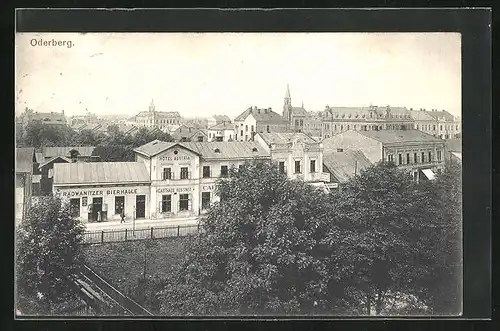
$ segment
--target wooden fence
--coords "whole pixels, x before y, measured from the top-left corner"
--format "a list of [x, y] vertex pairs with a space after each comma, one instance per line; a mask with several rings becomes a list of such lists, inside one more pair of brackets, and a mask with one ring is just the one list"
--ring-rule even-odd
[[88, 231], [84, 233], [84, 237], [83, 244], [90, 244], [107, 243], [138, 240], [149, 239], [157, 239], [173, 237], [183, 237], [201, 232], [201, 229], [199, 225], [179, 225], [177, 226], [154, 227], [132, 230], [129, 229], [115, 230]]

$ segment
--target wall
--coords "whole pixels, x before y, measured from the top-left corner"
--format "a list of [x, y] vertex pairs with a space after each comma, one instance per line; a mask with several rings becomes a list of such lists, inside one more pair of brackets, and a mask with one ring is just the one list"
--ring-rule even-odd
[[[254, 132], [256, 132], [257, 128], [257, 123], [255, 119], [252, 115], [249, 115], [245, 120], [241, 121], [235, 121], [234, 126], [235, 124], [235, 138], [237, 134], [237, 140], [240, 141], [247, 141], [251, 140], [252, 136], [252, 126], [253, 124]], [[242, 132], [240, 131], [243, 131], [243, 135], [241, 134]], [[246, 140], [245, 138], [246, 135]]]
[[145, 195], [146, 200], [145, 207], [145, 219], [149, 218], [150, 188], [148, 184], [138, 185], [124, 185], [118, 184], [110, 185], [76, 186], [65, 187], [54, 185], [54, 194], [66, 200], [74, 198], [79, 200], [80, 211], [79, 214], [81, 219], [85, 222], [89, 222], [89, 205], [93, 203], [93, 198], [102, 198], [103, 205], [107, 204], [107, 221], [120, 221], [120, 215], [115, 213], [115, 196], [124, 196], [125, 202], [125, 209], [126, 221], [134, 219], [135, 215], [136, 195]]

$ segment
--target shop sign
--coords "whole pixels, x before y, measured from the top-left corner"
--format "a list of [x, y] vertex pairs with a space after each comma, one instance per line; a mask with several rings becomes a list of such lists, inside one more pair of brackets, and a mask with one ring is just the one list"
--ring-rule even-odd
[[189, 156], [162, 156], [158, 158], [160, 159], [158, 160], [163, 161], [180, 161], [191, 160], [191, 157]]
[[203, 192], [204, 191], [211, 191], [215, 190], [215, 185], [213, 184], [211, 185], [202, 185], [201, 187]]
[[166, 187], [162, 188], [157, 188], [157, 193], [175, 193], [190, 192], [194, 191], [194, 188], [192, 187]]
[[111, 196], [120, 195], [124, 195], [137, 194], [137, 189], [126, 189], [104, 190], [96, 190], [74, 191], [62, 191], [59, 189], [57, 189], [57, 193], [60, 193], [62, 197], [67, 197], [94, 196], [113, 195]]

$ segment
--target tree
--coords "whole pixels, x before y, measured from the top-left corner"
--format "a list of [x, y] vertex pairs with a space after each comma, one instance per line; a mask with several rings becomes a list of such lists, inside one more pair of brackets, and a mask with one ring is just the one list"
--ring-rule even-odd
[[337, 241], [324, 242], [325, 234], [338, 231], [332, 220], [332, 207], [326, 194], [300, 181], [291, 181], [274, 166], [266, 162], [248, 163], [241, 171], [231, 168], [229, 178], [218, 180], [217, 185], [217, 194], [220, 198], [220, 202], [215, 203], [202, 223], [205, 232], [189, 241], [185, 258], [168, 280], [160, 295], [163, 313], [175, 315], [272, 314], [314, 314], [347, 312], [349, 304], [343, 300], [345, 296], [336, 270], [348, 262], [332, 258]]
[[16, 243], [17, 295], [19, 305], [18, 309], [24, 313], [47, 314], [52, 313], [52, 307], [67, 298], [71, 292], [67, 277], [76, 271], [81, 260], [79, 245], [83, 237], [84, 227], [80, 221], [70, 216], [68, 204], [56, 197], [45, 197], [33, 203], [21, 225], [17, 229]]
[[452, 315], [461, 313], [462, 295], [462, 287], [461, 283], [463, 270], [462, 255], [462, 172], [460, 164], [449, 163], [442, 174], [438, 175], [437, 180], [430, 183], [425, 188], [437, 207], [433, 217], [435, 221], [432, 231], [426, 239], [426, 252], [430, 262], [430, 275], [421, 281], [426, 289], [421, 295], [432, 308], [434, 314], [443, 315]]
[[131, 147], [126, 145], [116, 144], [106, 144], [104, 145], [100, 145], [95, 148], [92, 154], [94, 156], [98, 156], [102, 162], [131, 162], [135, 161], [135, 155]]
[[336, 200], [336, 219], [342, 230], [343, 240], [336, 253], [340, 259], [349, 259], [350, 263], [343, 267], [344, 278], [353, 300], [358, 300], [365, 308], [363, 313], [370, 314], [374, 311], [378, 314], [398, 314], [394, 311], [388, 311], [387, 303], [394, 300], [396, 295], [410, 302], [412, 297], [417, 297], [412, 313], [424, 313], [427, 309], [423, 303], [421, 296], [428, 288], [423, 279], [432, 279], [430, 270], [433, 264], [433, 258], [440, 253], [427, 249], [431, 243], [435, 242], [434, 231], [437, 220], [435, 215], [440, 207], [425, 185], [414, 182], [409, 175], [401, 171], [392, 163], [382, 162], [367, 169], [344, 185], [341, 191], [332, 194], [332, 199]]

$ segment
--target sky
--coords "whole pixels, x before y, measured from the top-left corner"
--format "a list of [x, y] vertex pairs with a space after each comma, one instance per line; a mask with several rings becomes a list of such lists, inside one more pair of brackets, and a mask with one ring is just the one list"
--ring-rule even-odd
[[[250, 106], [272, 109], [281, 114], [287, 84], [289, 84], [293, 106], [303, 106], [310, 111], [324, 110], [326, 105], [333, 106], [394, 106], [446, 110], [456, 116], [461, 116], [461, 39], [459, 33], [42, 33], [20, 33], [15, 36], [16, 104], [16, 115], [28, 107], [40, 112], [64, 110], [67, 116], [84, 114], [86, 110], [99, 115], [121, 114], [129, 116], [147, 110], [153, 99], [157, 111], [177, 111], [184, 117], [207, 117], [214, 114], [224, 114], [234, 118]], [[36, 41], [71, 41], [71, 46], [32, 46]]]

